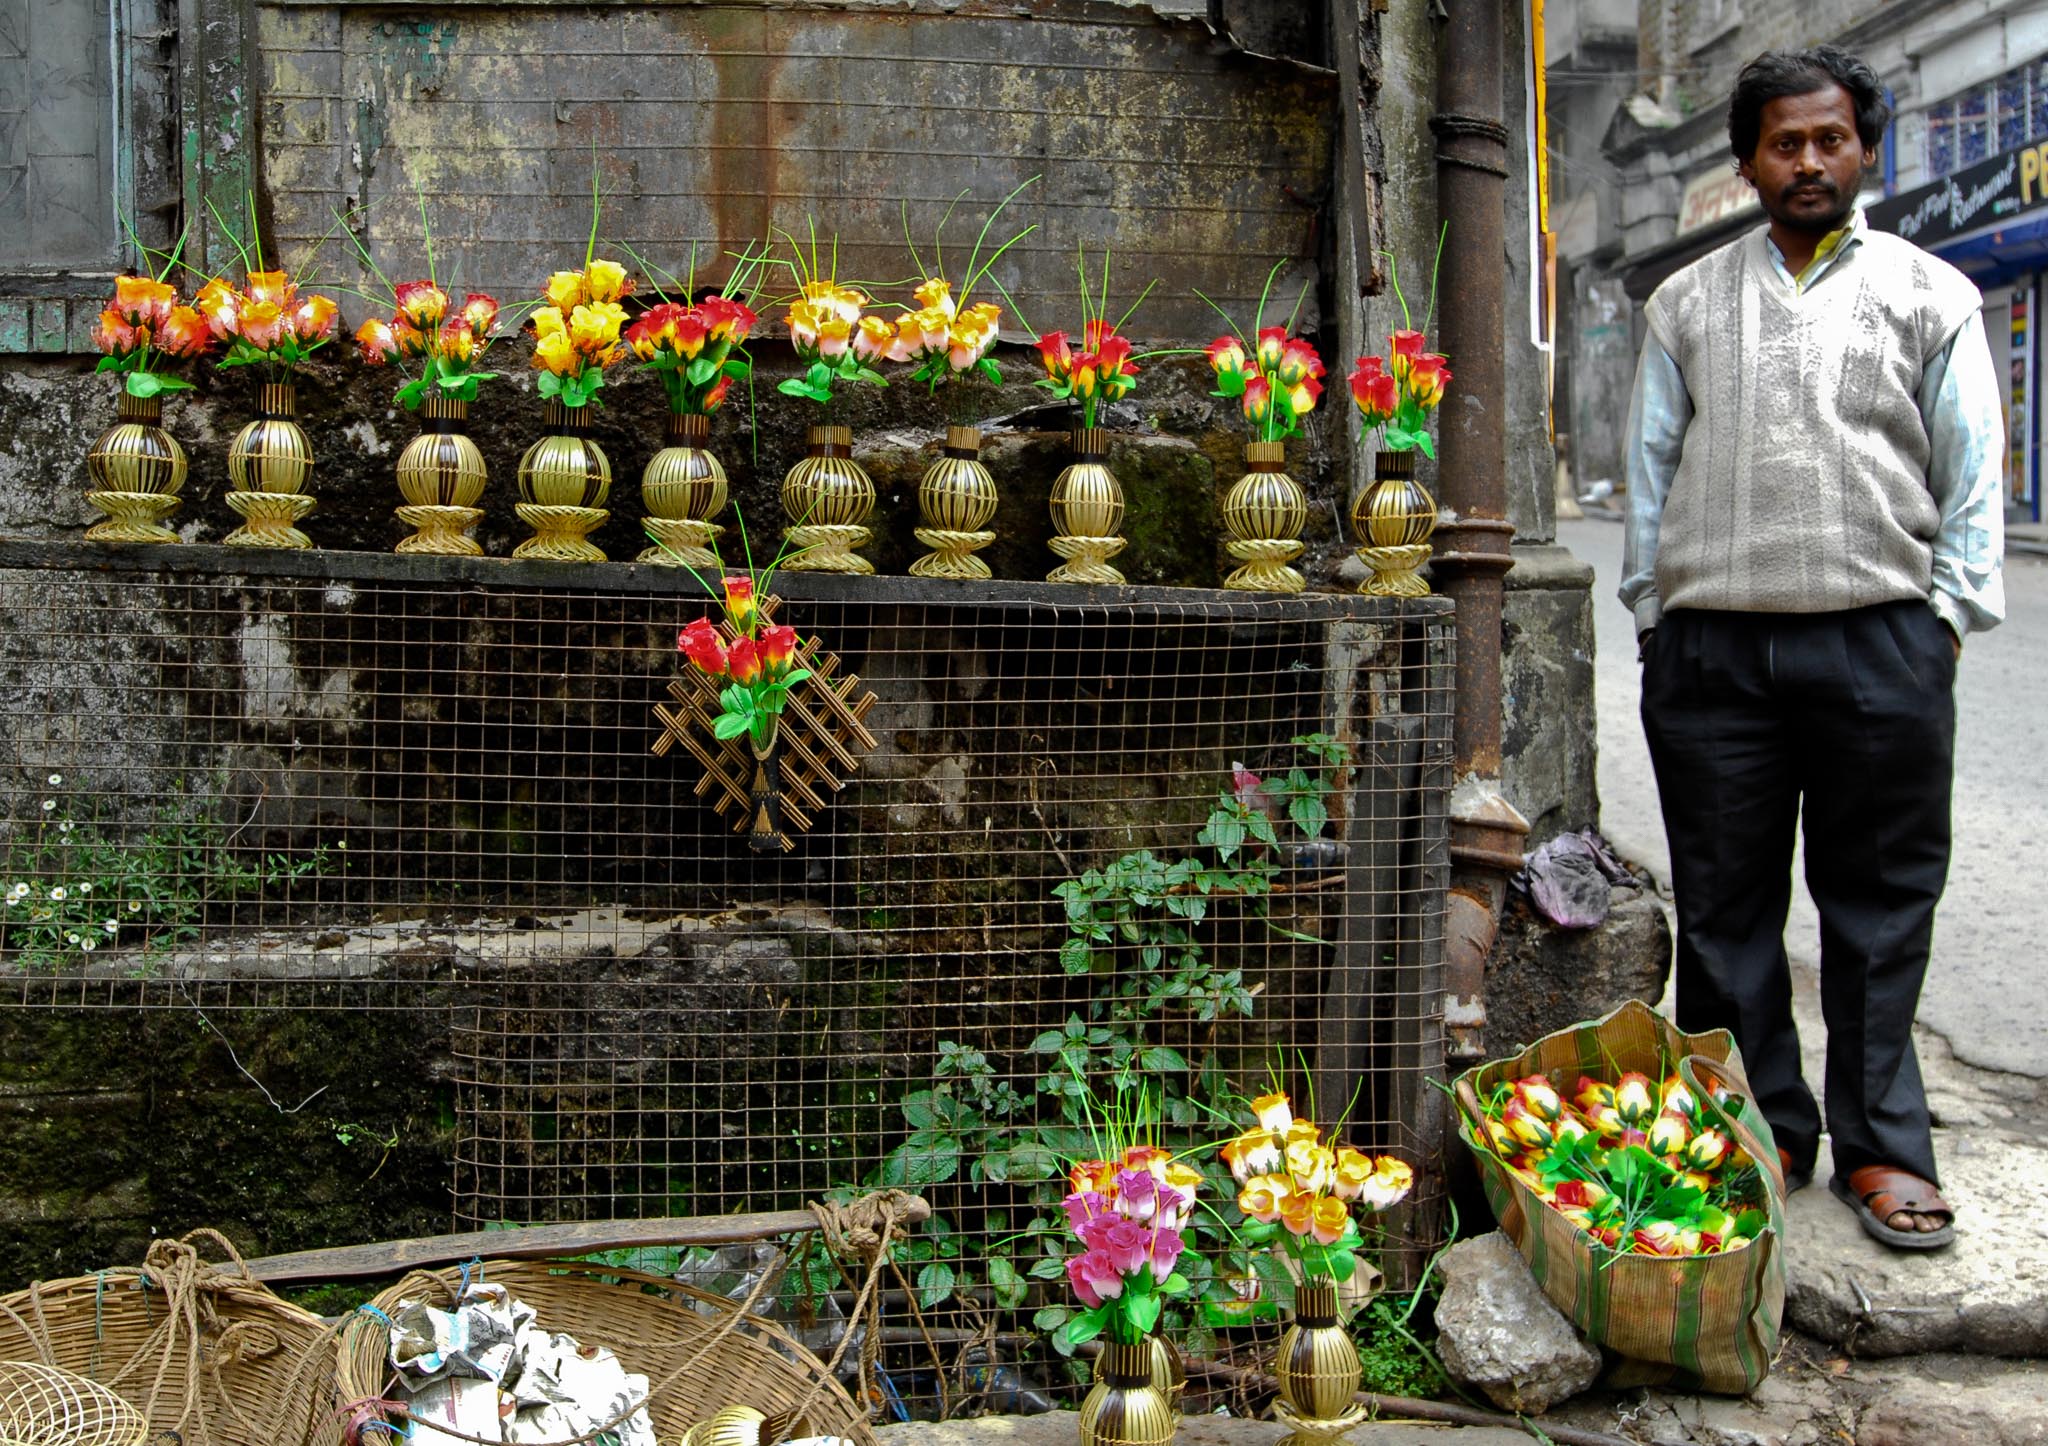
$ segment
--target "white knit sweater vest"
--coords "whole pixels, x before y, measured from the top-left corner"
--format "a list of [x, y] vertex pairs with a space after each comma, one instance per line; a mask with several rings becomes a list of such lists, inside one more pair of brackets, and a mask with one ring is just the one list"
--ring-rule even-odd
[[1668, 278], [1646, 305], [1649, 328], [1683, 375], [1694, 410], [1661, 521], [1656, 558], [1656, 588], [1663, 607], [1782, 612], [1835, 611], [1930, 594], [1933, 540], [1941, 519], [1926, 482], [1930, 443], [1916, 398], [1925, 363], [1938, 355], [1982, 302], [1977, 288], [1958, 271], [1903, 239], [1868, 230], [1814, 287], [1802, 293], [1786, 283], [1766, 252], [1766, 228], [1760, 227]]

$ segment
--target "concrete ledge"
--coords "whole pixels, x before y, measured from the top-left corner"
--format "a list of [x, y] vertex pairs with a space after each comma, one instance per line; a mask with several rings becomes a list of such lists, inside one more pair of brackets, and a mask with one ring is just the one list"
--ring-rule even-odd
[[[1034, 1416], [995, 1416], [937, 1423], [913, 1422], [877, 1427], [876, 1434], [883, 1446], [1072, 1446], [1079, 1440], [1077, 1411], [1057, 1411]], [[1489, 1427], [1453, 1427], [1418, 1423], [1372, 1422], [1353, 1429], [1343, 1439], [1359, 1446], [1438, 1446], [1453, 1432], [1468, 1446], [1529, 1446], [1532, 1436], [1521, 1431]], [[1209, 1415], [1189, 1415], [1183, 1419], [1174, 1437], [1179, 1446], [1270, 1446], [1290, 1436], [1289, 1430], [1278, 1422]]]

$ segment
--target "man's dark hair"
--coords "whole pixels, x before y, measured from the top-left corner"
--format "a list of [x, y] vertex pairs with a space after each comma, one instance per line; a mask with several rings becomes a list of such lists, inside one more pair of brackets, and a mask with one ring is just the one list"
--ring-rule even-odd
[[1879, 79], [1868, 63], [1835, 46], [1824, 45], [1801, 51], [1766, 51], [1747, 63], [1738, 76], [1729, 107], [1728, 124], [1732, 152], [1739, 161], [1752, 161], [1759, 142], [1763, 107], [1771, 101], [1810, 93], [1838, 83], [1852, 99], [1859, 138], [1865, 151], [1875, 151], [1893, 114]]

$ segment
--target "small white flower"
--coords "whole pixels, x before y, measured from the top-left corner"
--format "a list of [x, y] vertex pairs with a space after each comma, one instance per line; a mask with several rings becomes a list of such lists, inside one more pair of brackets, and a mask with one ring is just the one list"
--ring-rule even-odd
[[75, 931], [71, 931], [67, 933], [67, 941], [76, 946], [81, 943], [81, 935]]
[[62, 885], [51, 887], [48, 897], [53, 902], [63, 902], [68, 896], [68, 892]]
[[88, 882], [83, 882], [77, 887], [81, 896], [89, 896], [92, 892], [92, 885]]
[[107, 935], [112, 936], [116, 935], [120, 926], [117, 920], [113, 918], [109, 918], [102, 921], [102, 927]]
[[60, 834], [69, 835], [73, 830], [75, 825], [71, 820], [67, 819], [59, 822], [58, 826]]
[[47, 777], [49, 786], [56, 787], [61, 786], [63, 782], [63, 776], [57, 773], [53, 773]]
[[57, 805], [55, 799], [45, 799], [42, 803], [41, 807], [43, 812], [47, 813], [52, 812], [56, 809]]
[[78, 946], [83, 952], [91, 952], [96, 949], [97, 945], [95, 940], [92, 937], [88, 936], [80, 940]]
[[26, 882], [18, 882], [8, 891], [8, 903], [16, 903], [27, 897], [32, 890]]
[[140, 912], [143, 906], [140, 900], [130, 900], [127, 905], [128, 912], [132, 913], [136, 913]]

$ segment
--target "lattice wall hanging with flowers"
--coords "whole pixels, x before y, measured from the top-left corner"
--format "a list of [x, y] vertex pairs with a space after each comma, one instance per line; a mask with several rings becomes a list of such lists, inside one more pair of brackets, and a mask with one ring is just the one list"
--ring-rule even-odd
[[[822, 652], [819, 638], [797, 643], [795, 665], [809, 674], [789, 689], [775, 733], [776, 758], [772, 767], [757, 757], [746, 733], [720, 739], [714, 726], [724, 707], [720, 677], [693, 666], [667, 685], [672, 701], [654, 706], [661, 731], [651, 748], [660, 757], [679, 744], [695, 758], [703, 772], [694, 790], [699, 797], [715, 795], [714, 811], [722, 817], [731, 814], [733, 831], [747, 834], [755, 849], [793, 849], [789, 829], [807, 833], [826, 805], [826, 795], [839, 791], [877, 741], [861, 721], [877, 701], [874, 692], [861, 689], [858, 674], [839, 675], [840, 657]], [[728, 619], [711, 625], [727, 649], [744, 636]], [[758, 612], [771, 620], [781, 599], [763, 598]]]

